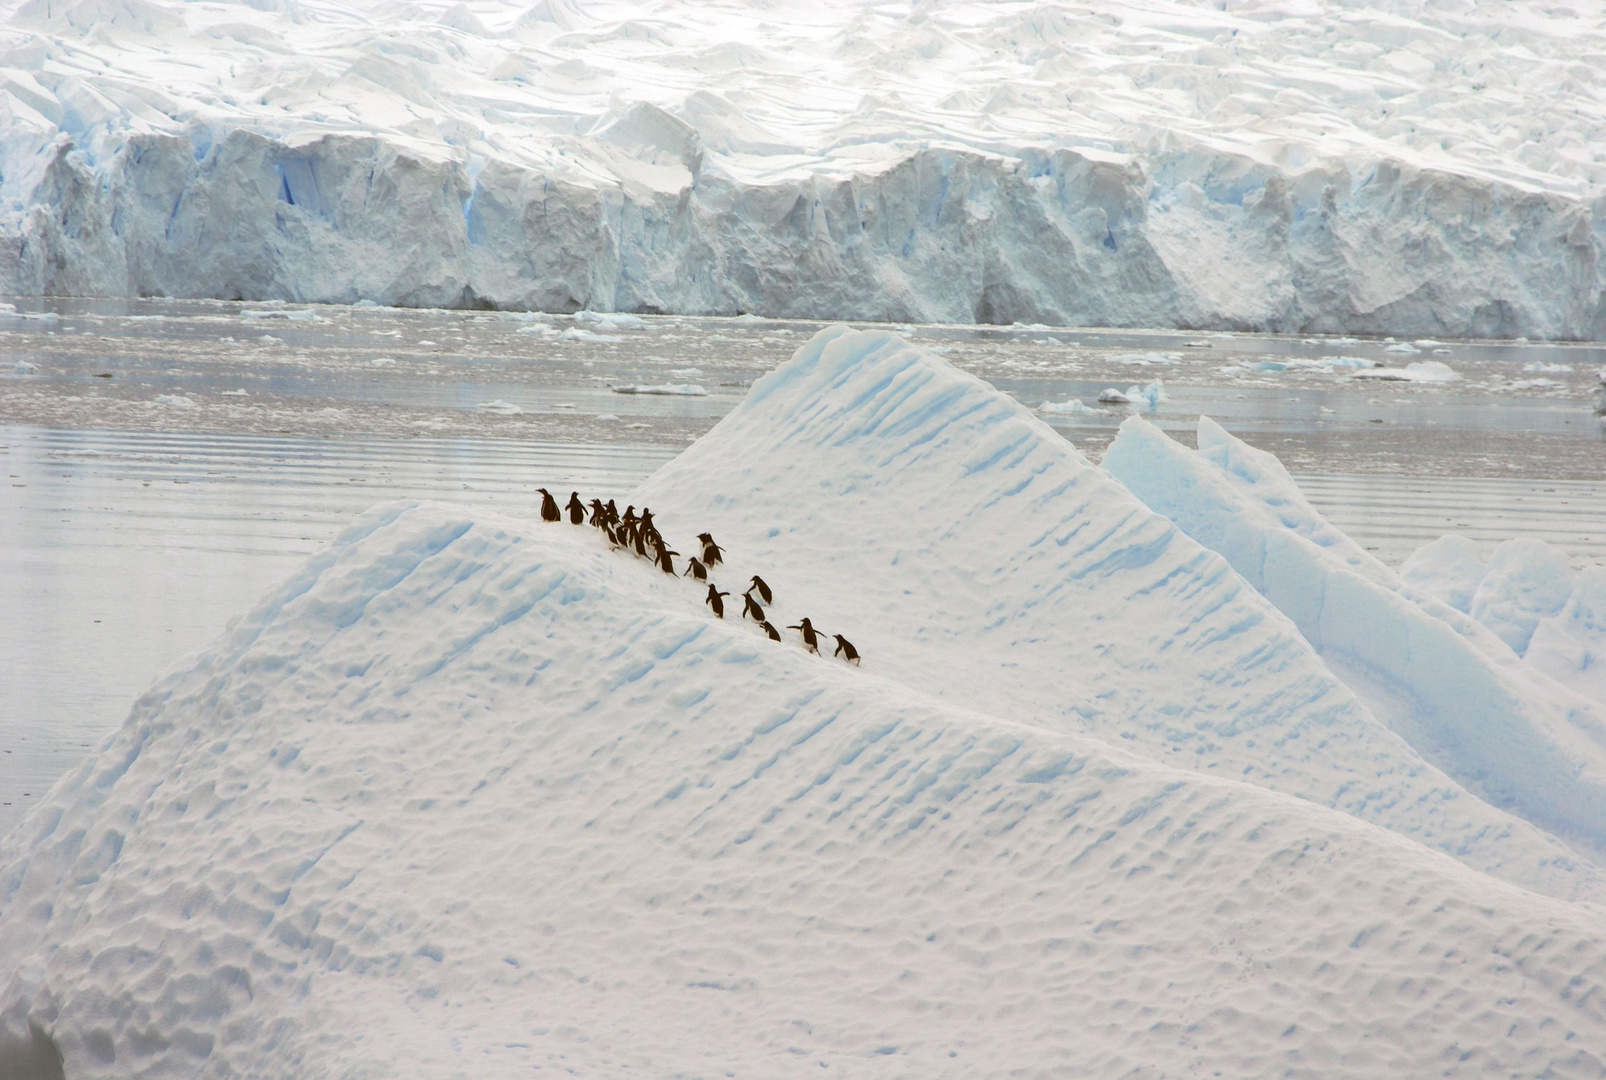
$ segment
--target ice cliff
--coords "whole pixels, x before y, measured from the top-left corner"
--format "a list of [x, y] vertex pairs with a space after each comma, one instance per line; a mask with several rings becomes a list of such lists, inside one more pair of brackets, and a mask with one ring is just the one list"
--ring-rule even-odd
[[860, 669], [707, 612], [699, 586], [614, 550], [592, 529], [426, 504], [376, 507], [242, 618], [211, 648], [141, 696], [126, 723], [0, 843], [0, 1054], [58, 1048], [72, 1077], [506, 1077], [548, 1066], [583, 1075], [772, 1074], [831, 1068], [854, 1076], [1306, 1072], [1328, 1076], [1599, 1073], [1606, 1029], [1598, 871], [1535, 826], [1470, 794], [1382, 724], [1271, 600], [1006, 396], [891, 335], [832, 328], [757, 385], [742, 406], [639, 490], [673, 543], [710, 528], [729, 554], [714, 579], [735, 592], [757, 571], [775, 588], [774, 620], [809, 617], [859, 644]]
[[642, 4], [181, 4], [160, 0], [33, 0], [5, 9], [0, 64], [0, 291], [27, 294], [160, 295], [455, 306], [782, 315], [862, 319], [1056, 323], [1548, 338], [1606, 337], [1599, 66], [1606, 16], [1534, 3], [1405, 3], [1380, 13], [1337, 4], [986, 5], [830, 6]]

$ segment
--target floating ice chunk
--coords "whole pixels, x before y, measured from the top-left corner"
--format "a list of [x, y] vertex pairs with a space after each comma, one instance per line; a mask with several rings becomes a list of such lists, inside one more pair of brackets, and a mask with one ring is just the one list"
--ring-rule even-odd
[[1432, 339], [1424, 338], [1415, 340], [1412, 344], [1419, 348], [1431, 348], [1441, 346], [1445, 343]]
[[600, 333], [581, 327], [571, 327], [561, 331], [558, 335], [559, 340], [568, 341], [585, 341], [616, 342], [624, 340], [622, 336], [614, 334]]
[[1400, 575], [1403, 580], [1461, 612], [1470, 613], [1473, 596], [1488, 569], [1474, 542], [1468, 538], [1454, 534], [1447, 534], [1415, 550], [1400, 567]]
[[28, 361], [20, 360], [15, 363], [14, 368], [16, 372], [23, 374], [33, 373], [39, 371], [38, 366]]
[[1372, 378], [1388, 381], [1395, 381], [1429, 383], [1445, 383], [1459, 380], [1461, 376], [1443, 362], [1430, 360], [1409, 363], [1405, 368], [1377, 367], [1354, 372], [1354, 378]]
[[317, 311], [310, 309], [244, 309], [239, 314], [248, 319], [280, 319], [298, 321], [317, 321]]
[[1537, 378], [1517, 380], [1505, 385], [1504, 390], [1515, 391], [1560, 387], [1566, 384], [1558, 380], [1541, 377]]
[[575, 403], [554, 403], [551, 408], [562, 410], [571, 410], [577, 407]]
[[1111, 404], [1131, 404], [1132, 398], [1127, 394], [1114, 388], [1107, 388], [1099, 394], [1097, 399], [1100, 403]]
[[494, 401], [480, 403], [475, 406], [476, 410], [502, 415], [517, 415], [523, 412], [522, 408], [515, 404], [499, 399]]
[[612, 387], [613, 393], [626, 394], [684, 396], [707, 396], [707, 390], [700, 385], [692, 384], [667, 384], [663, 385], [629, 385]]
[[703, 375], [702, 369], [695, 367], [685, 367], [670, 369], [669, 374], [673, 376], [684, 378], [694, 378]]
[[1038, 407], [1039, 412], [1050, 414], [1095, 414], [1100, 411], [1089, 407], [1079, 399], [1072, 399], [1065, 402], [1044, 401]]
[[601, 422], [617, 422], [620, 418], [617, 414], [607, 413], [599, 414], [594, 418]]
[[1474, 593], [1469, 610], [1473, 617], [1490, 629], [1520, 655], [1524, 654], [1538, 621], [1560, 611], [1573, 589], [1574, 575], [1563, 554], [1540, 539], [1523, 538], [1505, 541], [1491, 555], [1488, 569]]
[[583, 310], [575, 313], [573, 317], [576, 323], [582, 326], [593, 327], [600, 332], [611, 332], [632, 329], [640, 329], [646, 326], [646, 321], [637, 316], [623, 313], [602, 313]]
[[1377, 362], [1369, 359], [1352, 356], [1327, 356], [1318, 358], [1295, 357], [1239, 361], [1241, 366], [1257, 372], [1278, 372], [1288, 370], [1347, 370], [1371, 368], [1377, 366]]
[[756, 323], [769, 322], [770, 320], [763, 316], [751, 313], [741, 313], [731, 320], [737, 322]]
[[1559, 362], [1533, 361], [1523, 367], [1524, 372], [1543, 373], [1555, 373], [1570, 372], [1574, 370], [1573, 365]]
[[560, 332], [554, 327], [550, 325], [542, 323], [537, 323], [519, 327], [517, 332], [527, 334], [535, 334], [543, 336], [558, 336]]
[[155, 396], [152, 400], [153, 404], [184, 409], [194, 409], [199, 408], [200, 403], [190, 397], [183, 395], [164, 394]]
[[1539, 619], [1524, 655], [1526, 662], [1565, 685], [1597, 701], [1606, 703], [1606, 568], [1593, 567], [1579, 574], [1567, 602], [1557, 615]]
[[1159, 365], [1176, 363], [1182, 359], [1183, 354], [1176, 352], [1165, 352], [1150, 351], [1118, 354], [1107, 358], [1110, 363], [1149, 365]]
[[1421, 351], [1412, 344], [1402, 342], [1390, 345], [1385, 348], [1385, 352], [1404, 354], [1415, 354]]
[[268, 345], [285, 343], [283, 339], [270, 334], [262, 334], [257, 339], [259, 343]]
[[370, 359], [370, 363], [375, 366], [381, 366], [394, 365], [396, 362], [395, 358], [389, 357], [378, 357]]
[[1213, 343], [1206, 340], [1192, 341], [1183, 343], [1185, 348], [1205, 349], [1209, 349], [1213, 348]]
[[246, 390], [237, 388], [219, 392], [221, 396], [240, 397], [246, 397], [250, 396]]

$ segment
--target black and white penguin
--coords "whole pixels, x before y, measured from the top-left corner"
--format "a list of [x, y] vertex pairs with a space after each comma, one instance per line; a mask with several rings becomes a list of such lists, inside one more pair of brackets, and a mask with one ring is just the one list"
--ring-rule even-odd
[[763, 603], [767, 605], [773, 603], [773, 595], [771, 589], [764, 580], [755, 574], [751, 579], [749, 591], [756, 590], [758, 593]]
[[621, 519], [615, 503], [614, 499], [609, 499], [605, 505], [607, 520], [612, 524], [617, 525]]
[[563, 516], [553, 496], [544, 487], [535, 489], [543, 495], [541, 514], [544, 522], [560, 522]]
[[812, 625], [808, 617], [804, 617], [799, 624], [788, 626], [789, 629], [800, 629], [803, 642], [809, 651], [818, 654], [818, 632]]
[[707, 579], [707, 569], [700, 560], [695, 557], [689, 558], [687, 567], [682, 576], [692, 576], [695, 580], [704, 581]]
[[583, 524], [585, 519], [585, 506], [577, 492], [572, 492], [566, 507], [572, 524], [579, 525]]
[[744, 604], [743, 617], [750, 617], [756, 622], [765, 622], [765, 612], [749, 593], [743, 593]]
[[853, 645], [844, 637], [839, 634], [832, 635], [837, 643], [837, 647], [834, 654], [842, 656], [846, 662], [850, 662], [859, 666], [860, 657]]
[[730, 594], [726, 592], [719, 592], [713, 583], [710, 582], [705, 600], [717, 617], [723, 619], [724, 608], [722, 598]]
[[711, 568], [722, 561], [722, 550], [713, 540], [710, 534], [706, 532], [698, 535], [698, 539], [703, 544], [702, 560], [705, 565]]
[[608, 519], [606, 509], [599, 499], [593, 498], [590, 503], [590, 513], [589, 524], [596, 526], [606, 523]]
[[778, 642], [782, 640], [778, 630], [766, 620], [759, 623], [760, 628], [764, 631], [771, 640]]
[[656, 560], [658, 565], [663, 572], [672, 576], [675, 574], [672, 557], [680, 554], [660, 544], [656, 551]]
[[638, 518], [642, 528], [650, 532], [655, 532], [656, 530], [653, 524], [653, 516], [649, 508], [644, 506]]

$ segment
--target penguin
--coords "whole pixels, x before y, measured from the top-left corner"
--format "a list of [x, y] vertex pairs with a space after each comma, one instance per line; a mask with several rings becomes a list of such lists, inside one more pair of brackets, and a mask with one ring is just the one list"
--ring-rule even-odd
[[628, 505], [622, 517], [616, 519], [617, 522], [634, 528], [637, 519], [635, 514], [633, 505]]
[[657, 549], [656, 561], [658, 565], [666, 574], [674, 576], [675, 572], [671, 556], [677, 556], [678, 552], [668, 549], [660, 544]]
[[695, 557], [689, 558], [687, 567], [682, 576], [692, 576], [695, 580], [704, 581], [707, 579], [707, 570], [700, 560]]
[[702, 560], [709, 568], [722, 562], [722, 549], [715, 544], [710, 533], [698, 534], [698, 538], [703, 544], [703, 555]]
[[614, 499], [609, 499], [605, 505], [605, 509], [608, 521], [612, 524], [618, 525], [620, 518]]
[[624, 546], [621, 542], [619, 537], [613, 527], [605, 521], [599, 526], [609, 543], [612, 550], [616, 550]]
[[781, 636], [776, 628], [766, 620], [759, 622], [760, 628], [764, 630], [770, 639], [777, 642], [782, 641]]
[[562, 515], [553, 496], [544, 487], [535, 489], [543, 495], [541, 515], [544, 522], [558, 522], [562, 520]]
[[833, 655], [843, 656], [845, 662], [850, 662], [858, 666], [860, 659], [859, 655], [854, 647], [846, 638], [839, 634], [832, 635], [837, 643], [837, 647]]
[[653, 523], [653, 516], [649, 508], [644, 505], [638, 519], [643, 528], [651, 532], [657, 532]]
[[572, 492], [566, 507], [569, 513], [571, 524], [580, 525], [584, 523], [585, 515], [585, 507], [577, 492]]
[[759, 576], [755, 575], [751, 578], [751, 582], [748, 591], [756, 590], [764, 604], [771, 604], [773, 601], [772, 589]]
[[716, 586], [710, 582], [705, 600], [717, 617], [723, 619], [723, 605], [722, 598], [730, 593], [717, 591]]
[[648, 532], [638, 520], [633, 531], [634, 547], [638, 557], [649, 557], [648, 548]]
[[808, 618], [804, 617], [798, 625], [787, 626], [791, 629], [800, 629], [804, 645], [811, 652], [818, 654], [818, 632], [812, 625]]
[[750, 617], [756, 622], [765, 622], [765, 615], [763, 610], [750, 594], [743, 593], [744, 604], [743, 617]]
[[590, 515], [589, 524], [595, 526], [607, 522], [607, 514], [605, 508], [599, 499], [593, 498], [590, 502]]

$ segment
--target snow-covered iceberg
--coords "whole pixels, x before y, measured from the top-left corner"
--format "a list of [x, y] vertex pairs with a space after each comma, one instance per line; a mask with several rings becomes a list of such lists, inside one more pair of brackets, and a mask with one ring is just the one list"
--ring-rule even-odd
[[250, 0], [200, 5], [166, 0], [27, 0], [0, 13], [0, 293], [154, 295], [452, 306], [926, 320], [1557, 338], [1606, 337], [1601, 200], [1606, 169], [1595, 157], [1593, 67], [1606, 41], [1606, 14], [1529, 0], [1485, 8], [1413, 0], [1380, 13], [1331, 0], [1299, 5], [1174, 3], [1104, 12], [1039, 5], [917, 4], [905, 13], [868, 5], [627, 5], [485, 2], [473, 6]]
[[700, 586], [613, 549], [591, 529], [440, 505], [395, 504], [369, 511], [199, 656], [139, 698], [127, 722], [0, 842], [0, 1055], [61, 1051], [68, 1076], [522, 1076], [545, 1066], [587, 1075], [774, 1074], [824, 1067], [856, 1075], [1264, 1073], [1304, 1066], [1328, 1075], [1426, 1074], [1475, 1046], [1480, 1066], [1504, 1072], [1587, 1071], [1606, 1038], [1599, 917], [1597, 868], [1537, 829], [1465, 791], [1380, 724], [1266, 597], [1006, 396], [891, 335], [831, 328], [756, 385], [740, 408], [637, 491], [673, 544], [710, 529], [727, 553], [714, 579], [732, 593], [760, 572], [774, 590], [772, 621], [809, 617], [858, 644], [862, 668], [768, 639], [752, 623], [710, 615]]
[[1189, 450], [1139, 418], [1130, 418], [1107, 451], [1101, 464], [1147, 504], [1228, 562], [1291, 619], [1328, 664], [1397, 732], [1464, 784], [1548, 829], [1579, 838], [1588, 847], [1606, 848], [1606, 710], [1525, 664], [1491, 628], [1408, 583], [1322, 519], [1274, 456], [1243, 444], [1207, 417], [1199, 420], [1198, 451]]

